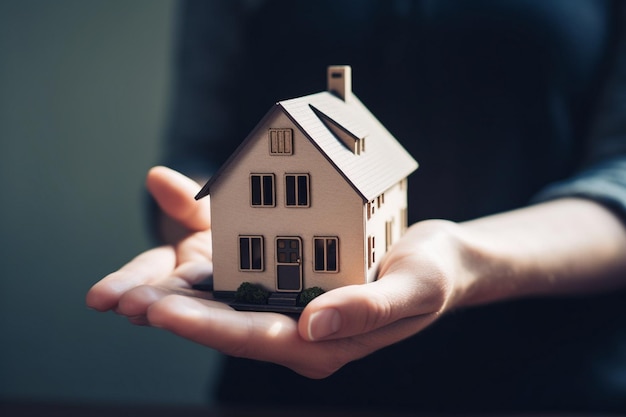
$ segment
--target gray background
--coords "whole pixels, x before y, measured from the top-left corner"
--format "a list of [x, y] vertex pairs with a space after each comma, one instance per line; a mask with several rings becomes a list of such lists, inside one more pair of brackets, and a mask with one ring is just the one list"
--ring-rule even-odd
[[145, 172], [158, 161], [159, 144], [165, 120], [171, 72], [176, 3], [172, 1], [0, 0], [0, 242], [0, 400], [156, 404], [205, 404], [219, 363], [216, 353], [156, 329], [135, 327], [113, 313], [101, 314], [86, 309], [84, 295], [93, 283], [149, 246], [142, 208], [142, 191]]

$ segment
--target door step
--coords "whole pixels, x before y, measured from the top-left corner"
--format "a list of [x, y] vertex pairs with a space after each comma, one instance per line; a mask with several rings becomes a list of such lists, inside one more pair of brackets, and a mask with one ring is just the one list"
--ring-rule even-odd
[[268, 300], [268, 304], [271, 305], [292, 306], [296, 306], [299, 293], [272, 293]]

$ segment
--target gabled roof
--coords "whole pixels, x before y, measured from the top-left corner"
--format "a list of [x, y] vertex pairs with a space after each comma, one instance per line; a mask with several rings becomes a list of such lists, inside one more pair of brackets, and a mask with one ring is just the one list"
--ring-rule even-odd
[[[404, 148], [352, 93], [346, 102], [328, 91], [275, 103], [310, 140], [351, 185], [364, 200], [372, 200], [390, 187], [410, 174], [417, 168], [418, 164]], [[360, 139], [365, 138], [365, 150], [358, 155], [346, 147], [342, 141], [333, 134], [320, 118], [326, 117], [341, 127], [352, 137]], [[253, 137], [252, 133], [218, 171], [205, 185], [195, 198], [199, 199], [208, 195], [211, 186], [221, 174], [226, 166], [233, 162], [237, 155]], [[276, 109], [272, 108], [266, 118]]]

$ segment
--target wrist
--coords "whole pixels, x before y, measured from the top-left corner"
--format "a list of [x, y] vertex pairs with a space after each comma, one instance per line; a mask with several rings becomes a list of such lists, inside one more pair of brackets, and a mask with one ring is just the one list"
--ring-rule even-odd
[[571, 198], [552, 201], [458, 224], [459, 257], [468, 272], [460, 279], [457, 305], [473, 305], [513, 298], [532, 296], [557, 296], [567, 294], [585, 294], [623, 286], [623, 274], [626, 269], [626, 262], [623, 255], [626, 251], [626, 233], [623, 225], [614, 214], [599, 204], [588, 200]]
[[429, 274], [440, 277], [443, 291], [442, 313], [461, 307], [472, 306], [519, 296], [524, 293], [523, 282], [519, 277], [529, 270], [528, 265], [524, 265], [502, 239], [503, 234], [498, 230], [486, 232], [480, 228], [475, 228], [472, 223], [458, 223], [442, 220], [428, 220], [416, 224], [407, 231], [408, 238], [416, 243], [415, 252], [429, 252], [427, 257], [434, 273]]
[[465, 223], [435, 220], [431, 226], [438, 228], [439, 243], [436, 247], [439, 252], [445, 255], [441, 258], [444, 263], [442, 270], [447, 280], [448, 291], [444, 310], [448, 311], [456, 308], [482, 304], [501, 299], [509, 298], [514, 292], [512, 275], [515, 269], [510, 266], [514, 263], [499, 248], [492, 237], [477, 231]]
[[486, 264], [490, 254], [481, 247], [479, 240], [466, 230], [463, 224], [445, 220], [426, 220], [415, 224], [408, 229], [400, 244], [396, 245], [383, 263], [380, 273], [384, 275], [394, 268], [413, 270], [415, 276], [427, 281], [439, 289], [440, 299], [438, 303], [441, 307], [438, 312], [443, 313], [459, 307], [473, 304], [482, 277], [486, 275]]
[[455, 307], [461, 307], [478, 305], [513, 297], [519, 290], [516, 286], [517, 281], [514, 277], [518, 271], [513, 267], [515, 263], [498, 244], [494, 237], [480, 232], [465, 223], [458, 223], [455, 238], [458, 255], [458, 269], [455, 281]]

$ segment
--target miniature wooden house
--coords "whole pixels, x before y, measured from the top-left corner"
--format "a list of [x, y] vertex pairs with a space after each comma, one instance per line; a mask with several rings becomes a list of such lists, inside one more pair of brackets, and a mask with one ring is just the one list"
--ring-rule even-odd
[[351, 90], [351, 69], [347, 65], [328, 68], [328, 91], [276, 103], [220, 169], [205, 185], [195, 198], [199, 199], [210, 193], [214, 267], [213, 284], [216, 295], [232, 295], [244, 281], [259, 285], [275, 295], [287, 293], [296, 294], [306, 288], [317, 286], [327, 291], [345, 285], [367, 283], [375, 279], [378, 261], [403, 232], [407, 224], [407, 176], [417, 168], [417, 163], [353, 94]]

